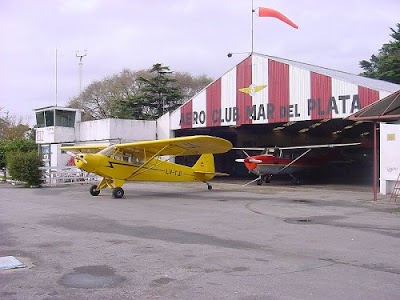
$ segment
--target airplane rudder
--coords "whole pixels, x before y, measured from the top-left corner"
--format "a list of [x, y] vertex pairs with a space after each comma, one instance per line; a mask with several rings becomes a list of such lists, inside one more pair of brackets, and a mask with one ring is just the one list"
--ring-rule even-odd
[[215, 173], [214, 158], [213, 154], [202, 154], [193, 167], [192, 166], [193, 170], [200, 172], [207, 172], [207, 173], [211, 172]]

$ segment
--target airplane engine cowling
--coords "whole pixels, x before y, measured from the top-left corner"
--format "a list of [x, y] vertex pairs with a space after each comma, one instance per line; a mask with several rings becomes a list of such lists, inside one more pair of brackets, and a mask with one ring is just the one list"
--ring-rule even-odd
[[247, 162], [245, 161], [244, 163], [247, 169], [249, 170], [253, 170], [257, 167], [257, 163]]

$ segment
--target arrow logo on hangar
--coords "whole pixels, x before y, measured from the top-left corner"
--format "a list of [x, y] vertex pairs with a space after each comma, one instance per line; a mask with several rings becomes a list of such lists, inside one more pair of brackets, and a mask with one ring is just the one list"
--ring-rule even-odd
[[242, 88], [238, 89], [239, 91], [250, 95], [251, 96], [267, 87], [267, 85], [259, 85], [257, 86], [253, 84], [252, 84], [248, 86], [250, 87]]

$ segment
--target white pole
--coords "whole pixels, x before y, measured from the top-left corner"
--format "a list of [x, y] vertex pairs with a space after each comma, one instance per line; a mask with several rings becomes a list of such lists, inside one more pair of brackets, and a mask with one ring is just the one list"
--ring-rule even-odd
[[55, 52], [55, 106], [57, 106], [58, 100], [58, 52], [56, 47]]
[[253, 54], [254, 48], [254, 11], [255, 13], [254, 8], [254, 0], [252, 0], [252, 11], [251, 15], [252, 13], [251, 22], [251, 54]]

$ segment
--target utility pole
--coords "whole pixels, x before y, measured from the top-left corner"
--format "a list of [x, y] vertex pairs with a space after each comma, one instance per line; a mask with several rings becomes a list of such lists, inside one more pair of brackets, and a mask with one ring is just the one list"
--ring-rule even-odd
[[82, 61], [83, 57], [87, 56], [87, 50], [82, 51], [84, 52], [77, 51], [76, 53], [76, 57], [79, 58], [79, 93], [83, 92], [82, 91], [82, 65], [83, 65]]

